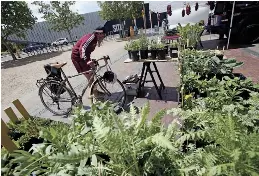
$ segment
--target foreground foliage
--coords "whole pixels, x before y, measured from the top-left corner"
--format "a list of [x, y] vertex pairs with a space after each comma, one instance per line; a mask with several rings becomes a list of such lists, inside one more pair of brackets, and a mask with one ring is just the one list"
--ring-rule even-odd
[[[130, 113], [124, 113], [120, 115], [116, 115], [113, 111], [111, 105], [107, 103], [94, 106], [92, 110], [88, 112], [81, 109], [76, 109], [73, 122], [71, 126], [67, 128], [61, 124], [41, 130], [40, 135], [46, 142], [34, 145], [29, 152], [23, 151], [16, 151], [10, 155], [15, 158], [10, 161], [11, 165], [7, 167], [14, 167], [13, 175], [28, 175], [33, 172], [39, 175], [156, 175], [256, 175], [258, 171], [259, 138], [258, 133], [258, 129], [254, 120], [244, 120], [247, 119], [259, 118], [259, 97], [257, 92], [243, 104], [250, 104], [245, 117], [236, 109], [234, 105], [224, 105], [222, 110], [211, 110], [205, 106], [202, 98], [197, 103], [203, 104], [187, 110], [176, 109], [159, 111], [151, 120], [147, 122], [148, 114], [150, 109], [148, 104], [142, 109], [140, 115], [136, 115], [136, 111], [132, 106]], [[185, 124], [181, 129], [177, 123], [171, 123], [166, 129], [161, 123], [161, 119], [165, 114], [182, 116], [180, 117], [185, 120]], [[249, 127], [253, 128], [252, 132]]]

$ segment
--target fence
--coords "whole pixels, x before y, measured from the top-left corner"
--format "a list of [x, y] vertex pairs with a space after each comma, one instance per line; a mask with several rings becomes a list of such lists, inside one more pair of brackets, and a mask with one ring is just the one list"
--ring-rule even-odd
[[[14, 143], [12, 139], [8, 136], [9, 130], [9, 129], [5, 122], [1, 119], [1, 145], [9, 152], [13, 152], [13, 151], [18, 149], [17, 145]], [[27, 111], [18, 99], [12, 102], [17, 109], [20, 113], [24, 119], [29, 120], [27, 119], [31, 118], [31, 117]], [[7, 115], [11, 121], [12, 122], [14, 123], [18, 121], [19, 119], [10, 106], [9, 108], [8, 108], [4, 110]]]

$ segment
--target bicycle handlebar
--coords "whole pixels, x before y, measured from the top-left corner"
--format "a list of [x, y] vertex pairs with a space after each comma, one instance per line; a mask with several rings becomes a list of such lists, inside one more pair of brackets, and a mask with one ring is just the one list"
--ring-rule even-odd
[[110, 58], [107, 54], [107, 56], [105, 56], [102, 58], [94, 60], [97, 61], [97, 62], [101, 60], [106, 60], [104, 61], [110, 60]]
[[[93, 60], [96, 66], [99, 66], [99, 70], [100, 69], [108, 65], [108, 60], [110, 60], [110, 58], [107, 54], [107, 56], [103, 56], [105, 57], [99, 59]], [[101, 66], [100, 67], [98, 61], [101, 61], [99, 60], [104, 60], [105, 62], [105, 64]]]

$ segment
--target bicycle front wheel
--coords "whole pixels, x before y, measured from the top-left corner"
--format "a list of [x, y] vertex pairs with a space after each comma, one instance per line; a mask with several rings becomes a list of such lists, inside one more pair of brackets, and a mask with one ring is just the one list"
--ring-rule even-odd
[[39, 89], [39, 94], [41, 101], [45, 107], [47, 109], [51, 112], [56, 115], [67, 115], [72, 109], [73, 102], [72, 95], [71, 91], [64, 85], [57, 81], [53, 80], [48, 80], [50, 81], [46, 81]]
[[[114, 83], [110, 83], [106, 82], [103, 78], [98, 78], [100, 79], [95, 80], [92, 85], [91, 88], [90, 93], [92, 104], [93, 104], [98, 101], [102, 101], [103, 102], [108, 101], [115, 105], [115, 108], [124, 108], [124, 107], [126, 100], [126, 92], [124, 87], [122, 83], [117, 79], [118, 80]], [[97, 91], [97, 96], [96, 94]], [[101, 95], [98, 95], [99, 94]]]

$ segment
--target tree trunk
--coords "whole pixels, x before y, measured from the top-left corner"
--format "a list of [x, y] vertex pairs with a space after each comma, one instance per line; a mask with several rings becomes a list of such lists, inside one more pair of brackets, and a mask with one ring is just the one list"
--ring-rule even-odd
[[20, 50], [20, 49], [16, 43], [15, 45], [16, 53], [19, 59], [20, 57], [21, 59], [20, 52], [19, 54]]
[[4, 45], [5, 45], [11, 55], [13, 59], [13, 60], [17, 60], [17, 59], [12, 50], [6, 41], [2, 40]]
[[74, 45], [72, 38], [71, 33], [69, 29], [67, 29], [67, 31], [69, 35], [70, 40], [73, 44]]

